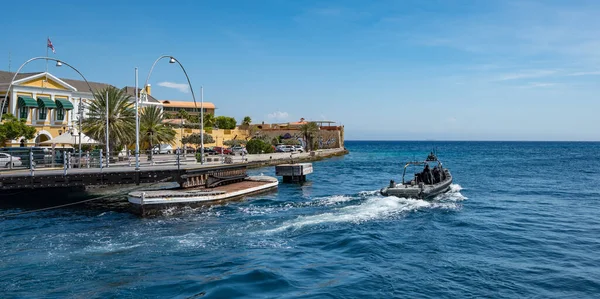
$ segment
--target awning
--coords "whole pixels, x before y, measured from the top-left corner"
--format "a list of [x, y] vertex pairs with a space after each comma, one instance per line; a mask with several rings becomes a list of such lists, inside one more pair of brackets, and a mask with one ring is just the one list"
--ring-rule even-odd
[[18, 96], [18, 106], [21, 107], [28, 107], [37, 108], [38, 106], [38, 105], [37, 101], [30, 97], [26, 96]]
[[49, 98], [45, 97], [39, 97], [38, 96], [37, 101], [39, 108], [45, 108], [52, 109], [56, 109], [57, 107], [56, 103]]
[[57, 106], [59, 109], [72, 110], [74, 109], [74, 107], [72, 103], [66, 99], [56, 99], [55, 101]]

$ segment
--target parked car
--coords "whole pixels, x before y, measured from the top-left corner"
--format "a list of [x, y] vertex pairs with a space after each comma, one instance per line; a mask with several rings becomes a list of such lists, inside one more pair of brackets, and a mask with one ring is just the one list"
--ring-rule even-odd
[[197, 150], [199, 153], [200, 149], [201, 148], [196, 149], [192, 147], [188, 146], [185, 146], [185, 153], [195, 153]]
[[231, 150], [228, 148], [214, 146], [213, 149], [217, 154], [224, 154], [228, 155], [232, 154]]
[[281, 144], [276, 146], [276, 152], [291, 152], [292, 150], [292, 146], [290, 146]]
[[169, 144], [162, 144], [159, 146], [155, 146], [153, 150], [153, 153], [156, 154], [170, 154], [174, 152], [172, 146]]
[[304, 152], [304, 148], [300, 145], [295, 145], [293, 146], [294, 150], [295, 151]]
[[20, 157], [12, 156], [6, 153], [0, 153], [0, 166], [3, 166], [7, 168], [10, 168], [12, 162], [12, 167], [17, 167], [22, 165], [21, 159]]
[[206, 147], [205, 146], [204, 151], [205, 154], [214, 155], [219, 154], [213, 149], [215, 148]]
[[[46, 154], [43, 148], [37, 147], [5, 147], [0, 149], [0, 153], [6, 153], [14, 157], [19, 157], [21, 161], [24, 166], [29, 167], [31, 163], [34, 167], [38, 164], [45, 164], [45, 158]], [[33, 155], [33, 160], [30, 164], [30, 150]]]
[[237, 155], [238, 154], [242, 155], [242, 154], [246, 155], [248, 154], [247, 149], [241, 146], [234, 146], [230, 148], [230, 149], [233, 155]]

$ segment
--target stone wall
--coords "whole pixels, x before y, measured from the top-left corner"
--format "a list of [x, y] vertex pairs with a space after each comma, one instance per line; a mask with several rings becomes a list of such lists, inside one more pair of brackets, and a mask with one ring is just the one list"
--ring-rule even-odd
[[[340, 130], [319, 130], [315, 139], [318, 144], [318, 149], [344, 148], [343, 131], [343, 126]], [[284, 136], [287, 134], [291, 135], [291, 138], [299, 140], [302, 145], [306, 147], [303, 137], [302, 133], [298, 130], [290, 129], [282, 129], [276, 130], [270, 129], [272, 130], [262, 130], [257, 134], [268, 136], [270, 140], [279, 136]]]

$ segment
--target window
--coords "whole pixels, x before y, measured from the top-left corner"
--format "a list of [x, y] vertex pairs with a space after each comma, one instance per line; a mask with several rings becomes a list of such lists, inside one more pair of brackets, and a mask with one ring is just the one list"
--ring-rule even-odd
[[56, 109], [56, 120], [62, 121], [63, 119], [64, 121], [64, 110], [65, 112], [64, 108], [58, 108], [60, 109]]
[[[4, 104], [4, 108], [2, 112], [2, 114], [4, 114], [8, 113], [8, 110], [9, 106], [8, 108], [10, 101], [10, 97], [7, 97], [6, 103]], [[1, 104], [1, 99], [0, 102]], [[1, 95], [0, 97], [2, 97]]]
[[38, 118], [40, 120], [45, 120], [47, 115], [48, 108], [44, 107], [45, 108], [38, 108], [39, 113]]
[[20, 119], [27, 119], [28, 117], [29, 108], [24, 106], [25, 107], [20, 107]]

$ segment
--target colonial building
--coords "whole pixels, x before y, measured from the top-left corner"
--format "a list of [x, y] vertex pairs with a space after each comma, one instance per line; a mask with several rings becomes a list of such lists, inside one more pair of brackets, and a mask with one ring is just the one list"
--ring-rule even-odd
[[[36, 138], [29, 140], [16, 139], [8, 142], [7, 146], [38, 146], [42, 142], [52, 139], [66, 132], [74, 132], [78, 125], [77, 120], [80, 112], [85, 120], [87, 114], [85, 108], [94, 98], [90, 88], [95, 92], [110, 86], [109, 84], [93, 82], [89, 82], [89, 86], [85, 81], [59, 78], [47, 72], [31, 73], [22, 73], [18, 74], [12, 86], [11, 90], [7, 90], [14, 75], [10, 72], [0, 71], [0, 105], [7, 94], [7, 99], [2, 113], [11, 113], [19, 119], [25, 119], [28, 125], [35, 127], [37, 131]], [[150, 95], [150, 86], [146, 86], [140, 101], [141, 106], [154, 105], [162, 107], [162, 103]], [[125, 91], [130, 97], [134, 102], [135, 88], [126, 87]]]
[[[184, 110], [190, 115], [194, 115], [199, 116], [201, 109], [201, 102], [195, 102], [197, 103], [186, 101], [181, 101], [163, 100], [162, 103], [164, 112], [172, 115], [176, 115], [180, 110]], [[210, 114], [214, 115], [216, 109], [214, 104], [209, 102], [204, 102], [202, 105], [204, 109], [204, 114]]]

